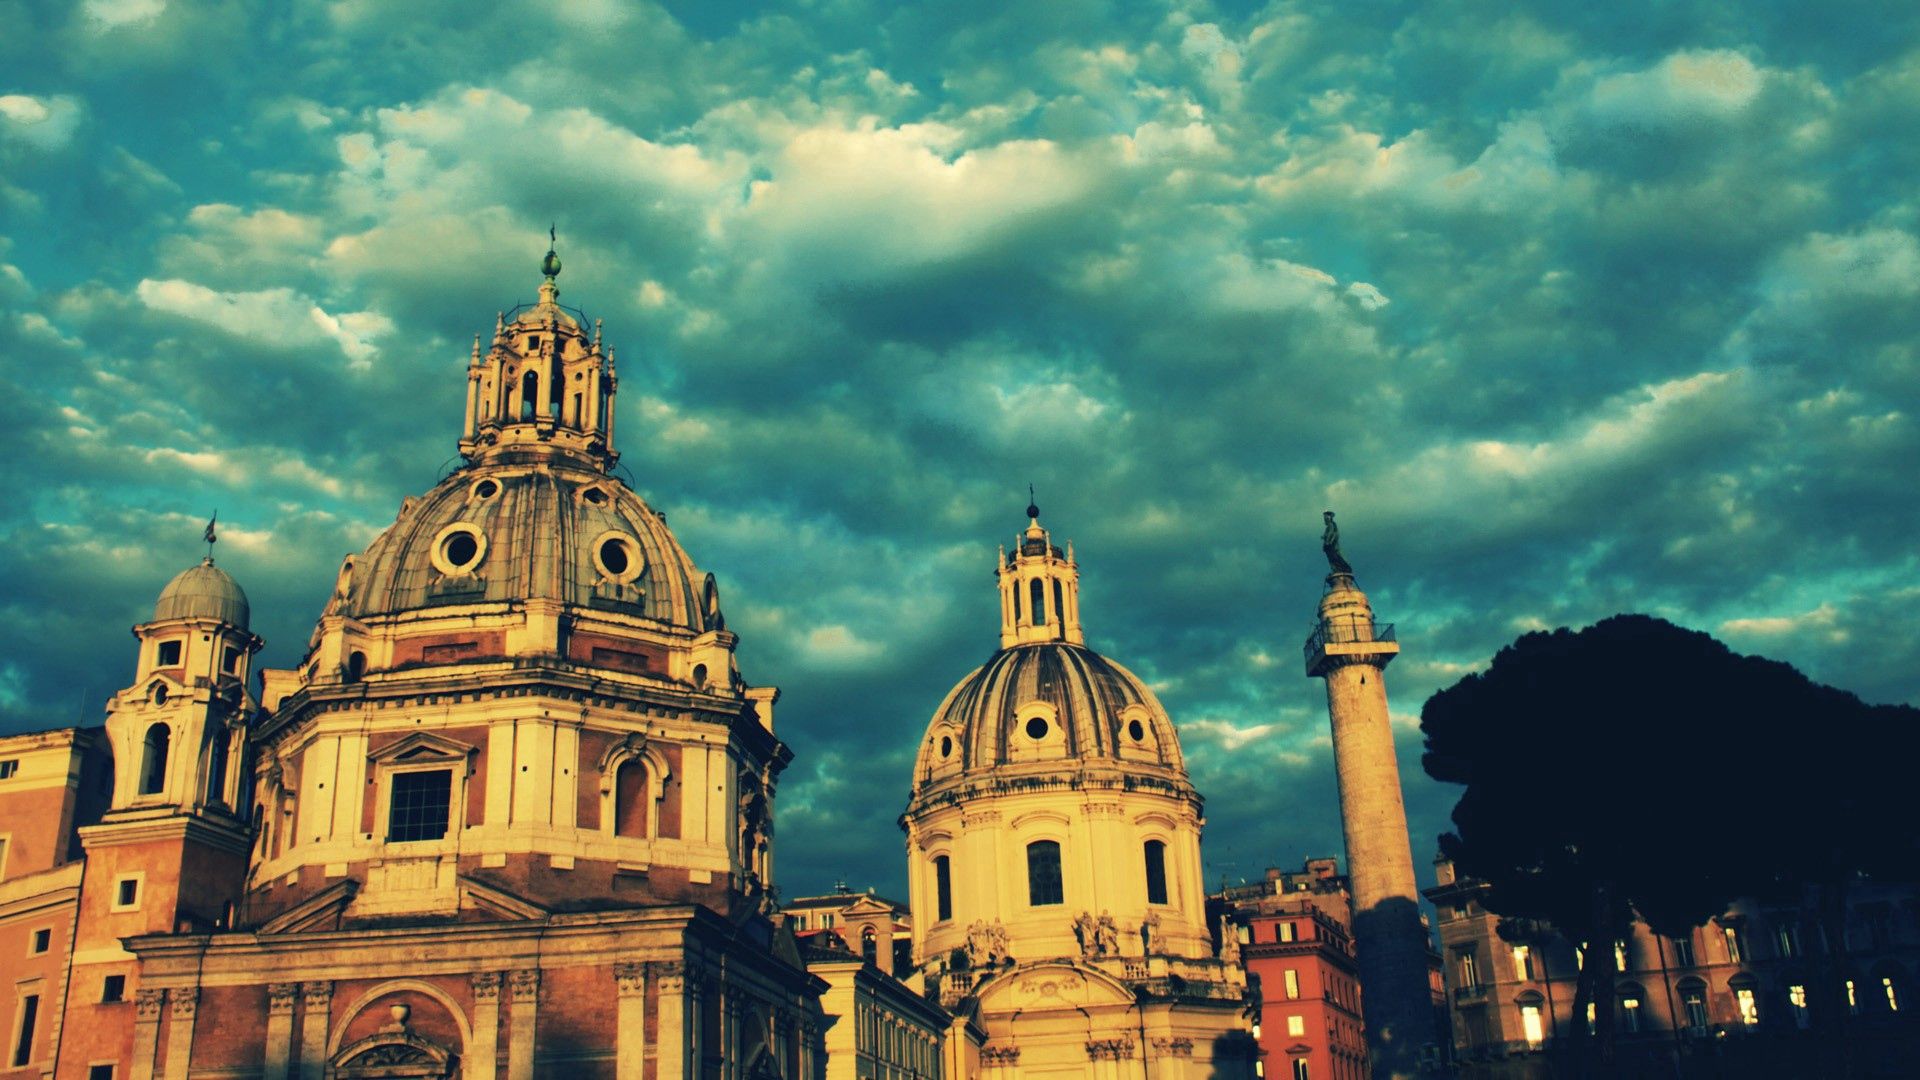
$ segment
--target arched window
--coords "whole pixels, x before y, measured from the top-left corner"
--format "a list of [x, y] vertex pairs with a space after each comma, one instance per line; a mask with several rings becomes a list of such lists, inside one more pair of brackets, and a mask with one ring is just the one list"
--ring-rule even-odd
[[215, 732], [211, 740], [206, 798], [208, 802], [226, 806], [227, 802], [224, 789], [226, 780], [230, 739], [226, 731]]
[[641, 837], [647, 836], [650, 789], [645, 763], [638, 758], [630, 758], [620, 764], [616, 777], [615, 808], [615, 834], [620, 836]]
[[1045, 625], [1047, 621], [1047, 614], [1045, 608], [1045, 590], [1043, 582], [1036, 577], [1030, 581], [1030, 606], [1033, 625], [1038, 626]]
[[866, 925], [861, 932], [861, 954], [864, 960], [871, 962], [877, 961], [877, 943], [875, 931], [872, 925]]
[[1012, 591], [1014, 621], [1017, 623], [1023, 620], [1022, 604], [1022, 592], [1017, 586]]
[[537, 373], [529, 369], [523, 376], [520, 406], [520, 419], [524, 421], [533, 420], [537, 409], [539, 382]]
[[346, 667], [346, 682], [351, 683], [358, 683], [364, 676], [367, 666], [367, 659], [364, 652], [356, 650], [349, 655]]
[[1027, 845], [1027, 863], [1030, 906], [1058, 905], [1064, 903], [1061, 871], [1060, 846], [1058, 842], [1047, 840], [1040, 840]]
[[1062, 586], [1060, 580], [1055, 579], [1053, 583], [1053, 609], [1056, 620], [1060, 621], [1064, 626], [1065, 619]]
[[941, 855], [933, 859], [936, 893], [937, 921], [945, 921], [952, 918], [951, 868], [949, 856]]
[[158, 794], [164, 789], [170, 743], [170, 727], [164, 723], [154, 723], [144, 737], [143, 764], [138, 793], [142, 795]]
[[1150, 904], [1168, 904], [1168, 893], [1166, 875], [1165, 858], [1166, 844], [1158, 840], [1147, 840], [1144, 845], [1144, 853], [1147, 899]]

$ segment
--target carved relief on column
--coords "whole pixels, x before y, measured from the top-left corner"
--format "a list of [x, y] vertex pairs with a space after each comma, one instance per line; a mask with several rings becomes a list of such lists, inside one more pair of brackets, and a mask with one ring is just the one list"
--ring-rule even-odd
[[647, 964], [635, 961], [616, 962], [613, 969], [620, 997], [643, 996], [646, 988]]
[[657, 982], [662, 993], [680, 994], [684, 992], [686, 987], [686, 965], [679, 961], [658, 961], [647, 964], [652, 978]]
[[270, 983], [267, 988], [269, 1009], [269, 1016], [291, 1015], [294, 1009], [295, 998], [300, 986], [295, 983]]
[[310, 1014], [313, 1010], [324, 1010], [329, 1008], [334, 986], [331, 981], [309, 981], [301, 984], [303, 1004]]
[[980, 1053], [980, 1059], [983, 1066], [991, 1067], [1000, 1066], [1009, 1067], [1017, 1065], [1021, 1055], [1019, 1046], [1011, 1047], [983, 1047]]
[[1157, 1056], [1191, 1058], [1193, 1050], [1193, 1042], [1190, 1038], [1180, 1037], [1157, 1037], [1151, 1040], [1151, 1044]]
[[168, 994], [168, 999], [171, 1005], [171, 1016], [177, 1020], [192, 1020], [196, 1014], [198, 997], [200, 992], [198, 987], [174, 988]]
[[1089, 1060], [1124, 1060], [1133, 1058], [1134, 1045], [1130, 1036], [1112, 1039], [1092, 1040], [1085, 1044]]
[[158, 989], [140, 989], [135, 996], [135, 1010], [136, 1022], [147, 1023], [157, 1023], [166, 997], [166, 991]]
[[526, 1003], [537, 1003], [541, 981], [540, 972], [536, 969], [521, 969], [509, 973], [509, 982], [512, 993], [512, 1000], [515, 1004]]
[[474, 973], [469, 979], [475, 1004], [490, 1003], [498, 1003], [501, 987], [501, 975], [496, 972]]

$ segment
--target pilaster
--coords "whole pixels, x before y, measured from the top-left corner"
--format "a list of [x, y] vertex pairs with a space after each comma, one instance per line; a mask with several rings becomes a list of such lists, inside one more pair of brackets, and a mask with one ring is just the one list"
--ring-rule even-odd
[[170, 1003], [164, 1076], [166, 1080], [187, 1080], [191, 1060], [199, 987], [185, 987], [169, 990], [168, 997]]
[[655, 1075], [663, 1080], [684, 1076], [689, 1059], [688, 1038], [688, 982], [684, 965], [679, 961], [654, 962], [650, 967], [650, 974], [658, 989], [658, 1040]]
[[263, 1080], [286, 1080], [292, 1053], [293, 1016], [298, 983], [274, 983], [267, 986], [268, 1008], [263, 1069]]
[[472, 974], [470, 981], [474, 1002], [472, 1043], [462, 1065], [464, 1077], [468, 1080], [494, 1080], [497, 1069], [501, 976], [496, 971]]
[[332, 981], [309, 981], [301, 984], [302, 1009], [301, 1039], [298, 1054], [298, 1080], [323, 1080], [326, 1063], [333, 985]]
[[137, 991], [135, 998], [135, 1020], [132, 1053], [128, 1074], [130, 1080], [152, 1080], [158, 1041], [158, 1027], [165, 1000], [165, 990], [143, 988]]
[[511, 1004], [508, 1056], [508, 1080], [532, 1080], [534, 1073], [535, 1047], [538, 1002], [540, 986], [540, 972], [536, 969], [523, 969], [510, 972]]
[[642, 1080], [646, 1045], [645, 1026], [645, 1001], [647, 985], [646, 965], [638, 962], [618, 962], [613, 966], [617, 989], [616, 1074], [618, 1080]]

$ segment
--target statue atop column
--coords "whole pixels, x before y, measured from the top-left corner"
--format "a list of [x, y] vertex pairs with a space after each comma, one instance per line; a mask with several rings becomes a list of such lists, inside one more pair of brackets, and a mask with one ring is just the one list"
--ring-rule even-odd
[[1328, 510], [1322, 513], [1325, 525], [1322, 538], [1322, 547], [1329, 564], [1331, 574], [1351, 576], [1354, 571], [1339, 549], [1339, 530], [1334, 518], [1334, 511]]

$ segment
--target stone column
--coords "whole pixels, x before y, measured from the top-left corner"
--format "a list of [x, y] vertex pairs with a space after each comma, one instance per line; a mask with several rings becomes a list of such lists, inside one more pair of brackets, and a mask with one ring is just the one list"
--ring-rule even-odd
[[197, 987], [173, 988], [168, 994], [170, 1004], [164, 1074], [165, 1080], [186, 1080], [190, 1064], [199, 991]]
[[540, 973], [536, 968], [511, 971], [509, 978], [512, 993], [508, 1055], [508, 1080], [532, 1080], [534, 1072], [536, 1025], [540, 979]]
[[299, 1068], [298, 1072], [299, 1080], [322, 1080], [326, 1065], [328, 1036], [330, 1027], [330, 1010], [333, 985], [331, 981], [310, 981], [301, 984], [302, 998], [302, 1014], [301, 1037], [298, 1055]]
[[1348, 572], [1329, 575], [1316, 630], [1306, 647], [1306, 674], [1325, 680], [1354, 915], [1352, 931], [1372, 1073], [1376, 1080], [1400, 1080], [1420, 1073], [1420, 1050], [1436, 1039], [1427, 970], [1428, 935], [1419, 915], [1419, 903], [1383, 671], [1400, 650], [1388, 627], [1376, 624], [1369, 601]]
[[472, 1043], [462, 1063], [463, 1076], [468, 1080], [493, 1080], [497, 1072], [497, 1060], [499, 1025], [499, 1005], [501, 978], [498, 973], [486, 972], [473, 974], [470, 981], [475, 1004], [473, 1020]]
[[618, 998], [616, 1025], [616, 1075], [619, 1080], [643, 1080], [645, 1041], [645, 1025], [646, 965], [638, 962], [617, 962], [614, 967]]
[[268, 1014], [266, 1027], [263, 1080], [286, 1080], [291, 1059], [294, 1004], [299, 985], [292, 983], [272, 983], [267, 986]]
[[684, 965], [677, 961], [655, 962], [650, 965], [651, 976], [658, 989], [658, 1040], [655, 1075], [663, 1080], [687, 1075], [688, 1050], [687, 987]]
[[152, 1080], [158, 1039], [158, 1026], [165, 999], [165, 991], [157, 989], [140, 989], [135, 996], [135, 1020], [132, 1055], [128, 1073], [129, 1080]]

